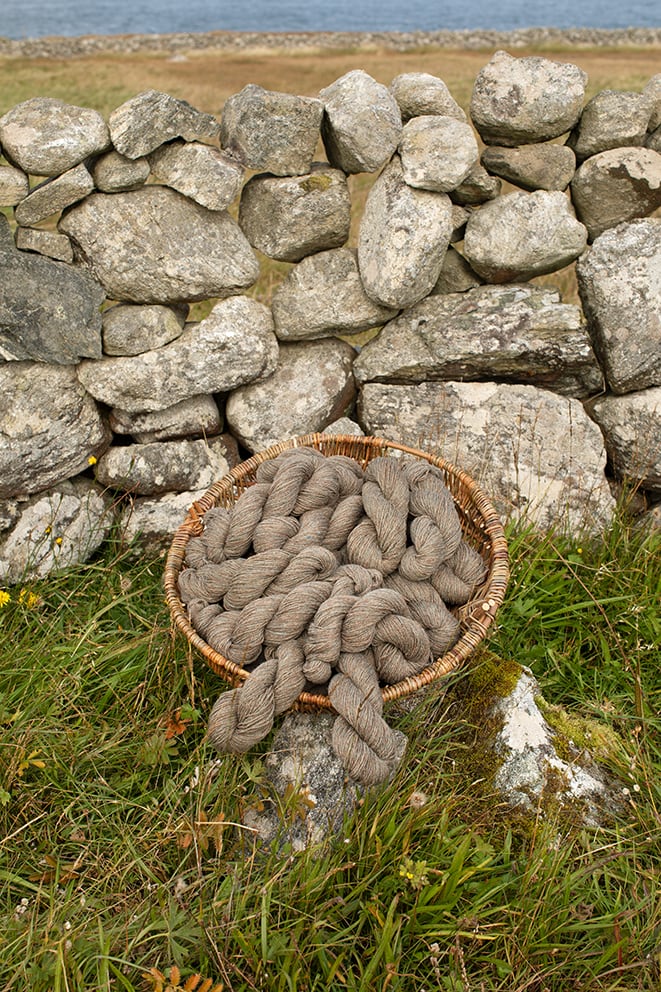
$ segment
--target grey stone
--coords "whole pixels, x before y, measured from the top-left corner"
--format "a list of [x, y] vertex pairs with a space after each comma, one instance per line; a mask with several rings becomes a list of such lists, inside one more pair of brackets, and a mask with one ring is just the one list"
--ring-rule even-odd
[[278, 351], [270, 310], [262, 304], [246, 296], [219, 301], [201, 323], [187, 325], [181, 336], [164, 347], [133, 357], [109, 357], [96, 362], [82, 362], [78, 370], [79, 379], [94, 397], [111, 407], [117, 407], [131, 413], [164, 410], [185, 399], [198, 395], [229, 391], [244, 383], [269, 375], [276, 367]]
[[75, 364], [82, 356], [94, 358], [101, 356], [101, 316], [99, 310], [104, 298], [103, 290], [91, 276], [62, 263], [16, 249], [5, 218], [0, 218], [0, 230], [4, 236], [0, 240], [0, 357], [6, 360], [31, 360], [61, 364]]
[[227, 399], [225, 414], [228, 426], [241, 443], [252, 452], [266, 448], [280, 440], [320, 430], [344, 414], [355, 396], [355, 385], [352, 373], [354, 350], [349, 344], [336, 339], [325, 339], [316, 342], [290, 343], [281, 345], [278, 366], [269, 378], [257, 384], [250, 384], [234, 390]]
[[461, 205], [452, 203], [451, 210], [451, 214], [452, 230], [450, 238], [451, 245], [463, 240], [466, 224], [470, 215], [471, 211]]
[[661, 154], [652, 149], [635, 147], [609, 150], [599, 153], [586, 160], [578, 169], [571, 183], [571, 193], [577, 216], [587, 228], [591, 241], [607, 230], [623, 222], [652, 214], [661, 204]]
[[490, 175], [479, 162], [472, 167], [464, 181], [450, 193], [453, 203], [465, 206], [476, 206], [497, 198], [500, 194], [502, 186], [501, 180]]
[[[266, 778], [273, 796], [247, 806], [243, 814], [243, 824], [254, 832], [263, 845], [287, 845], [292, 852], [299, 853], [329, 841], [341, 833], [345, 820], [360, 804], [365, 790], [348, 777], [332, 746], [332, 727], [336, 716], [330, 713], [287, 713], [264, 759]], [[408, 739], [399, 731], [394, 731], [399, 751], [397, 765], [402, 761]]]
[[468, 121], [466, 114], [452, 96], [446, 84], [439, 78], [430, 74], [421, 72], [402, 73], [393, 79], [389, 88], [399, 107], [403, 123], [415, 117], [435, 114], [452, 117], [464, 122]]
[[137, 159], [147, 155], [162, 144], [176, 138], [182, 138], [187, 141], [217, 142], [221, 127], [212, 115], [200, 112], [185, 101], [177, 99], [163, 92], [149, 90], [132, 97], [111, 113], [109, 120], [110, 135], [115, 149], [127, 158]]
[[661, 384], [661, 220], [652, 218], [621, 225], [602, 234], [577, 264], [578, 287], [591, 336], [611, 390], [616, 393], [628, 393]]
[[446, 194], [414, 189], [404, 181], [399, 157], [395, 156], [377, 179], [369, 192], [359, 229], [358, 255], [359, 271], [366, 291], [377, 303], [397, 309], [412, 305], [429, 293], [438, 279], [452, 229], [452, 214], [450, 201]]
[[170, 545], [178, 528], [184, 520], [191, 505], [202, 497], [206, 490], [198, 490], [184, 493], [169, 493], [159, 497], [134, 497], [124, 507], [119, 517], [118, 531], [122, 545], [130, 550], [132, 556], [143, 559], [146, 555], [155, 556], [164, 554]]
[[79, 383], [74, 367], [24, 362], [0, 363], [0, 499], [27, 496], [49, 489], [85, 470], [93, 458], [98, 458], [110, 443], [110, 432], [92, 398]]
[[375, 172], [388, 161], [398, 145], [402, 128], [401, 115], [396, 101], [386, 87], [376, 81], [365, 71], [357, 69], [347, 73], [322, 90], [319, 95], [324, 105], [325, 112], [322, 123], [322, 134], [329, 162], [346, 173]]
[[648, 134], [645, 144], [646, 147], [658, 153], [661, 153], [661, 126], [654, 131]]
[[584, 397], [603, 389], [603, 378], [593, 353], [579, 307], [561, 303], [557, 290], [530, 286], [484, 286], [459, 294], [428, 297], [387, 324], [377, 337], [364, 346], [354, 364], [356, 382], [418, 383], [423, 381], [493, 379], [541, 386], [566, 395]]
[[110, 356], [132, 356], [162, 347], [179, 337], [183, 331], [185, 320], [184, 312], [160, 305], [152, 305], [118, 304], [103, 311], [103, 353]]
[[62, 482], [51, 491], [35, 497], [20, 505], [20, 516], [10, 532], [0, 540], [0, 584], [15, 584], [44, 577], [55, 572], [88, 560], [108, 536], [113, 524], [113, 514], [109, 503], [91, 480], [79, 478]]
[[15, 242], [18, 249], [22, 251], [31, 251], [59, 261], [73, 263], [74, 257], [73, 248], [68, 237], [57, 232], [23, 227], [17, 227], [15, 233]]
[[103, 285], [111, 298], [122, 301], [164, 304], [232, 295], [251, 285], [259, 276], [259, 264], [244, 236], [230, 216], [224, 211], [210, 211], [167, 187], [147, 186], [130, 192], [113, 194], [93, 193], [84, 202], [68, 210], [59, 223], [59, 230], [69, 235], [74, 243], [76, 253]]
[[116, 408], [110, 412], [110, 426], [115, 433], [132, 436], [137, 443], [144, 444], [151, 442], [173, 440], [181, 438], [209, 437], [219, 434], [223, 427], [223, 418], [213, 397], [208, 395], [192, 397], [164, 410], [147, 413], [132, 413]]
[[316, 252], [343, 246], [349, 237], [351, 203], [346, 178], [341, 171], [315, 162], [309, 175], [297, 177], [278, 177], [259, 175], [252, 178], [244, 187], [240, 202], [239, 223], [251, 245], [269, 257], [284, 261], [294, 262]]
[[85, 165], [81, 163], [68, 171], [35, 187], [26, 198], [21, 201], [15, 209], [15, 220], [22, 226], [32, 226], [86, 197], [94, 188], [93, 180]]
[[449, 116], [423, 116], [412, 119], [404, 126], [398, 148], [400, 156], [404, 180], [413, 187], [439, 192], [448, 192], [456, 188], [464, 181], [479, 158], [478, 147], [472, 128], [466, 123]]
[[0, 119], [0, 143], [8, 160], [29, 174], [39, 176], [56, 176], [66, 172], [90, 156], [104, 151], [111, 145], [108, 127], [100, 114], [95, 110], [74, 106], [57, 99], [46, 97], [35, 97], [17, 105]]
[[132, 160], [114, 150], [111, 150], [98, 158], [91, 168], [92, 176], [96, 187], [100, 192], [112, 193], [128, 191], [141, 187], [149, 177], [150, 171], [149, 161], [145, 156]]
[[148, 158], [152, 176], [210, 210], [225, 210], [238, 196], [243, 185], [244, 169], [226, 154], [213, 147], [196, 142], [173, 141], [151, 153]]
[[117, 446], [112, 446], [99, 458], [96, 468], [97, 481], [109, 488], [142, 496], [154, 496], [172, 492], [183, 492], [208, 489], [214, 481], [223, 477], [229, 472], [229, 466], [224, 457], [224, 446], [222, 442], [184, 439]]
[[359, 395], [359, 422], [366, 432], [432, 451], [469, 474], [478, 481], [503, 517], [520, 518], [542, 530], [556, 529], [570, 533], [601, 532], [610, 523], [615, 505], [604, 472], [606, 457], [602, 436], [596, 424], [588, 418], [580, 402], [533, 386], [455, 382], [440, 383], [426, 382], [416, 385], [385, 385], [366, 382]]
[[573, 150], [565, 145], [543, 143], [510, 148], [499, 146], [489, 146], [482, 152], [481, 163], [487, 171], [526, 190], [566, 190], [576, 170], [576, 159]]
[[587, 229], [575, 218], [568, 197], [560, 191], [539, 191], [530, 193], [521, 191], [508, 194], [487, 204], [471, 215], [467, 225], [464, 240], [464, 254], [473, 269], [487, 281], [495, 283], [521, 281], [562, 268], [577, 258], [585, 249], [587, 242]]
[[451, 244], [444, 257], [439, 278], [431, 291], [431, 295], [458, 293], [463, 293], [482, 284], [483, 280], [471, 267], [463, 255], [456, 249]]
[[661, 126], [661, 72], [651, 77], [643, 90], [643, 95], [646, 96], [650, 104], [650, 116], [648, 124], [648, 129], [653, 132]]
[[288, 275], [273, 293], [272, 308], [276, 334], [281, 340], [302, 340], [361, 332], [380, 325], [394, 316], [397, 311], [379, 305], [369, 298], [365, 292], [359, 275], [355, 252], [347, 247], [319, 253], [302, 260]]
[[0, 206], [14, 206], [29, 194], [29, 185], [28, 176], [21, 170], [12, 166], [2, 165], [0, 168]]
[[364, 432], [355, 421], [347, 417], [342, 417], [330, 424], [325, 426], [323, 430], [325, 434], [338, 435], [364, 436]]
[[21, 503], [16, 500], [0, 500], [0, 533], [10, 529], [20, 517], [21, 511]]
[[497, 51], [476, 77], [470, 107], [472, 120], [485, 143], [509, 146], [545, 141], [562, 135], [574, 126], [582, 112], [587, 74], [576, 65], [556, 62], [539, 56], [515, 58], [503, 51]]
[[650, 490], [657, 496], [661, 496], [661, 385], [621, 396], [608, 395], [597, 400], [592, 406], [591, 413], [605, 437], [606, 448], [613, 466], [618, 475], [640, 485], [643, 489]]
[[259, 85], [249, 84], [226, 101], [222, 114], [220, 138], [223, 147], [250, 169], [280, 176], [295, 176], [309, 173], [320, 136], [320, 128], [323, 112], [321, 100], [266, 90]]
[[627, 146], [640, 146], [644, 144], [650, 118], [651, 106], [650, 100], [641, 93], [612, 90], [603, 90], [594, 96], [586, 105], [578, 123], [568, 138], [568, 146], [574, 150], [577, 159], [580, 163], [590, 156], [607, 150]]

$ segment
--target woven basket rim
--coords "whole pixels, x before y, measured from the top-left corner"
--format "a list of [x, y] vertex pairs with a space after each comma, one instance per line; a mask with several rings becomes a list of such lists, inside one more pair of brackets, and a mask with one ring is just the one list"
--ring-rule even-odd
[[[249, 483], [259, 465], [288, 449], [305, 446], [315, 448], [325, 454], [347, 454], [365, 466], [373, 457], [393, 451], [424, 459], [443, 472], [462, 521], [462, 532], [468, 511], [459, 501], [453, 487], [458, 487], [468, 495], [470, 506], [479, 516], [469, 518], [482, 533], [489, 550], [488, 575], [474, 597], [457, 611], [461, 624], [461, 634], [454, 646], [415, 676], [382, 688], [384, 703], [409, 695], [453, 671], [469, 658], [486, 635], [504, 598], [509, 578], [509, 558], [503, 525], [490, 498], [468, 474], [441, 457], [401, 443], [374, 436], [331, 434], [316, 432], [285, 440], [258, 452], [232, 469], [227, 475], [212, 484], [200, 499], [194, 502], [175, 534], [167, 554], [164, 572], [165, 595], [173, 623], [213, 670], [232, 686], [241, 685], [251, 674], [215, 651], [194, 629], [178, 593], [177, 580], [184, 563], [186, 547], [190, 538], [202, 533], [204, 513], [231, 495], [236, 499], [245, 482]], [[327, 695], [303, 692], [292, 709], [312, 711], [333, 710]]]

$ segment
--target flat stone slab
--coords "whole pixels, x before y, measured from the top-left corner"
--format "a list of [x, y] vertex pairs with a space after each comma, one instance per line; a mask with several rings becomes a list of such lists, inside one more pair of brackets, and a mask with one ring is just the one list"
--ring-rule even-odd
[[591, 414], [603, 432], [608, 453], [617, 474], [651, 492], [656, 496], [661, 496], [661, 385], [622, 396], [607, 395], [597, 400], [591, 407]]
[[0, 119], [0, 144], [8, 160], [26, 173], [37, 176], [57, 176], [69, 170], [90, 156], [104, 152], [110, 145], [110, 136], [108, 127], [103, 118], [97, 111], [68, 104], [61, 100], [47, 97], [34, 97], [17, 105]]
[[98, 461], [95, 470], [97, 481], [105, 487], [141, 496], [156, 496], [171, 492], [185, 492], [193, 490], [206, 490], [218, 479], [223, 478], [229, 471], [229, 466], [224, 456], [225, 449], [222, 441], [182, 439], [116, 446], [111, 446]]
[[18, 224], [25, 226], [32, 226], [52, 215], [57, 213], [85, 198], [94, 188], [93, 180], [85, 165], [81, 163], [72, 169], [35, 187], [26, 198], [21, 201], [15, 209], [15, 217]]
[[43, 255], [52, 259], [72, 264], [74, 260], [73, 247], [68, 237], [59, 233], [35, 228], [17, 227], [15, 233], [15, 239], [16, 247], [22, 251], [30, 251]]
[[131, 436], [137, 443], [144, 444], [155, 441], [163, 441], [184, 438], [211, 437], [220, 433], [223, 428], [223, 417], [213, 397], [208, 396], [194, 396], [163, 410], [149, 413], [132, 413], [116, 408], [110, 412], [110, 425], [114, 433]]
[[218, 142], [220, 126], [212, 115], [198, 111], [188, 103], [156, 90], [147, 90], [131, 98], [111, 113], [109, 120], [109, 130], [115, 149], [129, 159], [144, 157], [161, 145], [176, 138], [182, 138], [187, 141], [200, 141], [213, 144]]

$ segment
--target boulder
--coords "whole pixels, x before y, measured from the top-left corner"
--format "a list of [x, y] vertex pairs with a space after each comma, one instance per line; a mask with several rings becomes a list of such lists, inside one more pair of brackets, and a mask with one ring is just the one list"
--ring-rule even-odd
[[0, 499], [27, 496], [50, 489], [85, 470], [93, 459], [98, 458], [109, 445], [111, 434], [94, 401], [79, 382], [74, 367], [26, 362], [0, 363]]
[[363, 70], [356, 69], [347, 73], [319, 92], [319, 96], [323, 103], [325, 112], [322, 122], [322, 135], [329, 162], [335, 167], [349, 174], [377, 171], [388, 161], [398, 145], [402, 128], [401, 116], [396, 100], [386, 87], [379, 83]]
[[340, 248], [311, 255], [294, 267], [273, 294], [272, 307], [276, 335], [282, 340], [302, 340], [362, 332], [382, 324], [393, 317], [397, 311], [374, 302], [365, 292], [358, 270], [355, 251], [348, 248]]
[[468, 124], [449, 116], [428, 115], [412, 119], [404, 126], [398, 148], [404, 181], [412, 187], [439, 192], [448, 192], [456, 188], [464, 181], [479, 158], [477, 143], [472, 129]]
[[47, 97], [34, 97], [17, 105], [0, 119], [0, 144], [7, 159], [26, 173], [38, 176], [57, 176], [68, 171], [92, 155], [98, 154], [110, 147], [110, 134], [104, 119], [97, 111], [68, 104], [61, 100]]
[[74, 243], [77, 255], [103, 285], [111, 298], [122, 301], [164, 304], [227, 296], [238, 293], [252, 284], [259, 276], [259, 264], [244, 236], [232, 218], [224, 211], [210, 211], [167, 187], [147, 186], [130, 192], [113, 194], [93, 193], [85, 201], [66, 212], [58, 224], [59, 230], [69, 235]]
[[147, 413], [132, 413], [116, 408], [110, 412], [110, 426], [116, 434], [129, 435], [137, 442], [141, 444], [185, 438], [210, 437], [219, 434], [223, 428], [223, 418], [213, 397], [201, 395], [184, 400], [164, 410]]
[[262, 304], [246, 296], [219, 301], [201, 323], [187, 325], [180, 337], [161, 348], [133, 357], [109, 357], [96, 362], [82, 362], [78, 370], [80, 381], [91, 394], [110, 407], [117, 407], [130, 413], [163, 410], [193, 396], [227, 391], [270, 374], [276, 367], [278, 351], [270, 310]]
[[395, 156], [377, 179], [369, 192], [359, 228], [358, 261], [360, 275], [367, 294], [379, 304], [397, 309], [409, 306], [426, 296], [437, 282], [452, 230], [452, 213], [450, 201], [446, 194], [414, 189], [405, 182], [399, 157]]
[[618, 394], [637, 391], [661, 384], [661, 219], [644, 219], [621, 225], [599, 236], [591, 248], [577, 263], [577, 274], [579, 291], [590, 334], [611, 390]]
[[186, 310], [157, 305], [118, 304], [103, 311], [102, 323], [103, 351], [106, 356], [133, 356], [162, 347], [180, 336], [184, 328]]
[[661, 385], [640, 391], [618, 396], [608, 395], [596, 401], [591, 408], [591, 414], [601, 429], [604, 436], [609, 457], [616, 473], [646, 490], [650, 490], [656, 497], [661, 496]]
[[520, 518], [542, 530], [556, 529], [570, 533], [602, 532], [612, 518], [614, 503], [604, 472], [606, 457], [602, 435], [579, 401], [532, 386], [493, 383], [425, 382], [417, 385], [385, 385], [369, 382], [362, 387], [359, 398], [359, 422], [368, 435], [374, 434], [428, 450], [454, 464], [478, 481], [504, 517]]
[[22, 251], [29, 251], [37, 253], [58, 261], [73, 263], [74, 259], [73, 247], [68, 237], [57, 232], [40, 229], [21, 227], [16, 227], [15, 238], [16, 247]]
[[183, 492], [208, 489], [214, 481], [223, 477], [229, 472], [229, 466], [224, 456], [225, 449], [222, 441], [214, 439], [208, 441], [183, 439], [117, 446], [110, 446], [98, 461], [95, 469], [97, 481], [108, 488], [143, 496], [154, 496], [172, 492]]
[[22, 226], [32, 226], [52, 215], [61, 211], [86, 197], [94, 188], [93, 180], [85, 165], [81, 163], [68, 171], [35, 187], [15, 208], [15, 220]]
[[378, 336], [364, 346], [354, 364], [356, 382], [420, 383], [425, 381], [494, 379], [542, 386], [565, 395], [584, 397], [603, 389], [603, 378], [593, 353], [579, 307], [561, 303], [557, 290], [529, 286], [484, 286], [459, 294], [429, 296], [387, 324]]
[[565, 145], [543, 143], [509, 148], [501, 146], [489, 146], [482, 152], [481, 163], [488, 172], [526, 190], [566, 190], [576, 170], [576, 159], [573, 150]]
[[661, 204], [661, 154], [653, 149], [637, 148], [619, 148], [599, 153], [586, 160], [578, 169], [571, 183], [571, 193], [577, 216], [586, 227], [591, 241], [607, 230], [623, 222], [652, 214]]
[[576, 218], [566, 195], [558, 191], [540, 191], [530, 193], [521, 191], [508, 194], [486, 204], [478, 211], [473, 212], [467, 224], [464, 240], [464, 254], [473, 269], [487, 281], [495, 283], [521, 281], [562, 268], [577, 258], [585, 249], [587, 242], [587, 230]]
[[42, 578], [49, 574], [88, 560], [108, 536], [113, 524], [113, 515], [109, 502], [91, 480], [79, 478], [62, 482], [52, 490], [20, 504], [20, 515], [11, 530], [0, 538], [0, 584], [9, 585]]
[[470, 106], [471, 117], [485, 144], [512, 146], [549, 140], [570, 131], [580, 117], [583, 106], [587, 74], [574, 64], [555, 62], [539, 56], [515, 58], [503, 51], [497, 51], [476, 76]]
[[141, 187], [149, 177], [150, 171], [149, 160], [145, 157], [141, 157], [134, 160], [122, 155], [114, 149], [99, 157], [91, 167], [91, 171], [95, 186], [101, 192], [112, 193], [128, 191]]
[[210, 210], [225, 210], [238, 196], [243, 185], [244, 170], [236, 161], [217, 149], [199, 142], [185, 142], [176, 140], [159, 148], [147, 156], [152, 176], [160, 182], [174, 189]]
[[641, 93], [611, 90], [603, 90], [597, 94], [587, 103], [577, 124], [568, 138], [568, 146], [573, 149], [579, 162], [595, 154], [611, 149], [627, 146], [643, 146], [647, 132], [651, 110], [651, 104], [648, 97]]
[[182, 138], [187, 141], [199, 141], [212, 144], [217, 143], [221, 127], [212, 115], [200, 112], [185, 101], [177, 99], [163, 92], [147, 90], [131, 98], [111, 113], [109, 120], [110, 135], [115, 149], [129, 159], [137, 159], [147, 155], [161, 145], [175, 138]]
[[484, 282], [471, 267], [461, 252], [450, 245], [444, 257], [439, 277], [431, 291], [431, 295], [458, 293], [463, 293], [480, 285]]
[[278, 366], [269, 378], [257, 384], [250, 384], [235, 390], [228, 396], [225, 413], [227, 424], [242, 444], [252, 452], [263, 449], [281, 440], [314, 431], [319, 431], [342, 415], [351, 404], [356, 393], [352, 370], [354, 351], [350, 345], [335, 338], [311, 342], [281, 344]]
[[61, 364], [76, 364], [81, 357], [101, 357], [101, 316], [99, 309], [104, 299], [103, 289], [88, 273], [50, 259], [17, 250], [10, 233], [6, 219], [0, 219], [0, 321], [0, 357], [6, 360], [28, 360]]
[[458, 187], [451, 191], [451, 198], [453, 203], [463, 206], [477, 206], [497, 198], [500, 194], [502, 183], [500, 179], [490, 175], [478, 161], [470, 170], [467, 176]]
[[452, 96], [446, 84], [439, 78], [430, 74], [421, 72], [411, 72], [398, 75], [391, 82], [389, 89], [397, 104], [404, 124], [412, 118], [428, 115], [448, 116], [467, 123], [467, 115]]
[[259, 85], [249, 84], [226, 101], [222, 114], [220, 138], [222, 146], [249, 169], [281, 176], [305, 175], [309, 173], [320, 136], [320, 127], [324, 108], [321, 100], [266, 90]]
[[309, 175], [283, 178], [260, 174], [253, 177], [244, 187], [240, 202], [239, 223], [251, 245], [269, 257], [284, 261], [295, 262], [316, 252], [343, 246], [349, 237], [351, 204], [346, 178], [343, 172], [315, 162]]
[[12, 166], [2, 165], [0, 168], [0, 206], [14, 206], [29, 194], [29, 185], [28, 176], [21, 170]]

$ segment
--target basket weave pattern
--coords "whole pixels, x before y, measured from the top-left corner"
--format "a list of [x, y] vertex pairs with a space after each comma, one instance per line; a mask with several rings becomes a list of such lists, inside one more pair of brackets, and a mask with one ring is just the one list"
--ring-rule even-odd
[[[373, 457], [402, 454], [425, 460], [440, 469], [454, 501], [460, 520], [464, 539], [482, 556], [487, 567], [487, 577], [472, 599], [456, 611], [461, 623], [461, 635], [453, 647], [418, 674], [395, 684], [383, 686], [384, 703], [407, 696], [456, 669], [469, 657], [484, 638], [505, 595], [509, 574], [507, 546], [501, 522], [490, 500], [467, 474], [439, 458], [425, 452], [382, 438], [313, 433], [282, 442], [256, 454], [233, 469], [227, 476], [215, 483], [191, 508], [186, 518], [176, 532], [167, 556], [164, 580], [167, 601], [174, 623], [215, 672], [233, 686], [239, 686], [251, 674], [215, 651], [194, 629], [179, 596], [178, 577], [184, 565], [188, 541], [203, 532], [205, 512], [215, 506], [231, 507], [245, 490], [255, 482], [256, 469], [262, 462], [274, 458], [286, 449], [305, 446], [314, 448], [326, 456], [343, 455], [355, 459], [363, 469]], [[327, 695], [302, 692], [294, 708], [307, 711], [333, 710]]]

